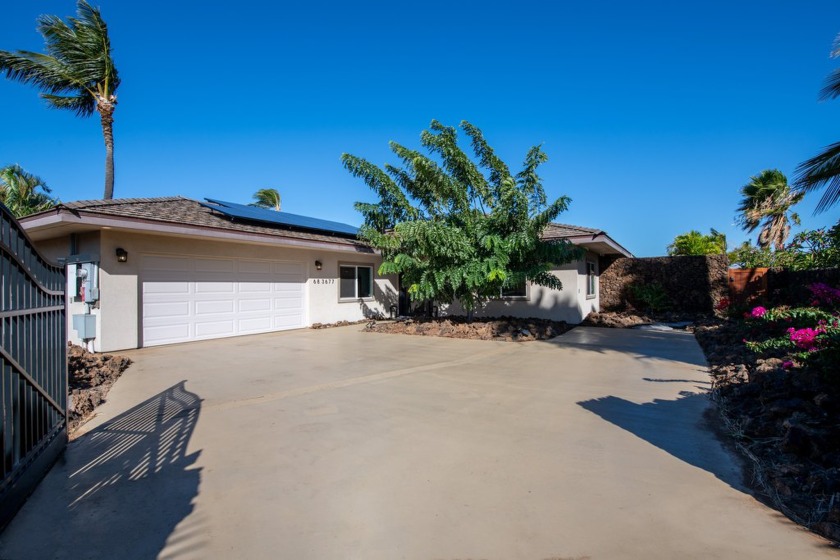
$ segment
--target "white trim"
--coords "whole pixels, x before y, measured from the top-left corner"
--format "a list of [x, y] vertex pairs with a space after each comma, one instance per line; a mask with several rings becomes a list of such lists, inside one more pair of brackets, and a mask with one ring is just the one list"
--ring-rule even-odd
[[585, 245], [597, 243], [603, 243], [607, 245], [623, 256], [629, 258], [633, 257], [632, 253], [616, 242], [606, 234], [602, 232], [602, 233], [591, 235], [586, 234], [582, 235], [570, 236], [562, 238], [576, 245]]

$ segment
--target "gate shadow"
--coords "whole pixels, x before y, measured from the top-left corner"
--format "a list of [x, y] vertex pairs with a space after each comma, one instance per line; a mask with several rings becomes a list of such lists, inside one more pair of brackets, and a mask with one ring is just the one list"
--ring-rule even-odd
[[193, 510], [201, 478], [201, 468], [190, 468], [200, 455], [200, 450], [188, 455], [187, 448], [199, 417], [201, 398], [186, 389], [182, 381], [85, 434], [69, 445], [64, 458], [50, 474], [30, 501], [30, 512], [22, 511], [3, 536], [2, 558], [23, 558], [156, 559], [169, 543], [165, 557], [174, 558], [186, 553], [193, 555], [204, 546], [204, 532], [200, 520], [181, 523]]
[[686, 463], [709, 472], [738, 491], [746, 491], [740, 465], [717, 437], [708, 422], [706, 414], [709, 409], [708, 394], [703, 392], [682, 391], [676, 400], [655, 399], [651, 402], [639, 404], [614, 396], [609, 396], [578, 402], [581, 407]]

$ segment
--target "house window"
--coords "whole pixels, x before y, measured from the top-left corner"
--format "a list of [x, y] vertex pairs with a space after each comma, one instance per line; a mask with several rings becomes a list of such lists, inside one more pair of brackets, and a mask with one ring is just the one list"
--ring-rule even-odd
[[587, 289], [586, 294], [588, 298], [594, 298], [596, 295], [596, 266], [594, 262], [586, 261], [587, 281]]
[[373, 274], [371, 266], [353, 265], [341, 265], [339, 268], [340, 277], [339, 288], [340, 292], [339, 295], [341, 299], [348, 299], [371, 298], [373, 294]]
[[523, 298], [527, 296], [525, 280], [521, 282], [501, 288], [500, 293], [500, 298]]

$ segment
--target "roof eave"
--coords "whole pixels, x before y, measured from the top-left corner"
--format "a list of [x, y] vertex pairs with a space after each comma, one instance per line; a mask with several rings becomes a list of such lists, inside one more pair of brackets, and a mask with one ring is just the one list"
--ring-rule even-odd
[[[601, 232], [594, 234], [589, 234], [569, 236], [562, 238], [576, 245], [593, 249], [601, 254], [619, 254], [624, 257], [631, 258], [633, 257], [632, 253], [614, 240], [605, 232]], [[606, 245], [610, 250], [608, 251], [600, 251], [595, 248], [600, 245]]]
[[[95, 230], [109, 228], [117, 230], [164, 235], [185, 236], [224, 241], [255, 242], [266, 244], [278, 244], [302, 248], [326, 249], [351, 252], [374, 252], [372, 248], [366, 248], [360, 244], [348, 243], [352, 240], [337, 237], [335, 242], [312, 240], [251, 232], [239, 232], [226, 229], [184, 224], [179, 224], [139, 218], [106, 215], [82, 210], [72, 210], [58, 206], [55, 210], [25, 217], [19, 221], [29, 235], [35, 240], [52, 238], [71, 233], [80, 226]], [[49, 231], [48, 235], [38, 235]]]

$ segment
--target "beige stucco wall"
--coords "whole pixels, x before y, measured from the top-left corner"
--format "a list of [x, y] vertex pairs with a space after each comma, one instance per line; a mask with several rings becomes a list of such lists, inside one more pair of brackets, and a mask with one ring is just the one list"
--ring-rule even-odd
[[[376, 272], [382, 260], [377, 254], [320, 249], [279, 247], [275, 245], [207, 240], [183, 237], [142, 234], [115, 230], [102, 230], [101, 234], [77, 252], [100, 253], [100, 309], [94, 311], [98, 316], [97, 331], [100, 335], [93, 345], [96, 351], [113, 351], [138, 347], [142, 329], [140, 303], [142, 273], [140, 266], [143, 255], [163, 255], [253, 259], [302, 262], [306, 271], [305, 296], [306, 324], [361, 320], [375, 314], [388, 316], [390, 304], [397, 302], [397, 284], [395, 278], [381, 277]], [[372, 265], [374, 273], [374, 299], [363, 301], [339, 301], [338, 263]], [[68, 256], [69, 238], [37, 242], [38, 247], [52, 259]], [[128, 251], [128, 260], [124, 263], [117, 262], [115, 253], [118, 246]], [[67, 331], [72, 341], [79, 342], [71, 323]], [[323, 262], [322, 271], [316, 270], [315, 260]], [[333, 281], [330, 283], [315, 283], [315, 279]], [[70, 314], [82, 311], [71, 308]]]
[[[528, 285], [526, 298], [515, 298], [489, 301], [482, 309], [476, 311], [475, 317], [491, 317], [510, 316], [514, 317], [550, 319], [575, 324], [580, 323], [590, 312], [599, 310], [599, 297], [598, 280], [596, 275], [596, 294], [594, 298], [586, 296], [586, 260], [594, 262], [598, 273], [598, 259], [596, 254], [588, 252], [583, 260], [565, 264], [551, 271], [562, 282], [562, 290], [556, 290], [533, 284]], [[466, 315], [463, 307], [457, 302], [452, 305], [443, 307], [442, 314], [455, 315]]]
[[[100, 232], [79, 233], [76, 237], [76, 245], [75, 252], [72, 251], [71, 241], [69, 236], [35, 242], [37, 248], [43, 256], [57, 264], [58, 259], [68, 258], [71, 254], [80, 255], [89, 255], [95, 258], [100, 255]], [[89, 312], [97, 317], [96, 333], [102, 333], [102, 316], [99, 301], [89, 305], [71, 296], [71, 286], [76, 280], [68, 276], [67, 299], [68, 308], [67, 317], [67, 331], [68, 339], [75, 344], [84, 344], [73, 327], [73, 316], [84, 314]], [[101, 340], [97, 339], [91, 343], [91, 348], [96, 351], [101, 351]]]

